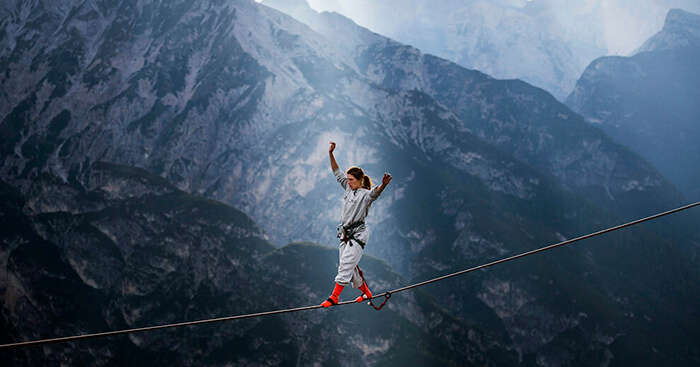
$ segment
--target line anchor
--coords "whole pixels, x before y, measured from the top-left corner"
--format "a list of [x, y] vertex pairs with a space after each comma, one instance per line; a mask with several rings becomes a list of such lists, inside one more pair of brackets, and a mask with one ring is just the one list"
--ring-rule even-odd
[[[374, 309], [378, 311], [382, 309], [382, 308], [387, 302], [391, 296], [392, 295], [390, 292], [386, 292], [383, 296], [384, 296], [384, 299], [382, 303], [378, 306], [377, 306], [373, 303], [372, 299], [369, 299], [368, 304], [369, 305], [373, 307]], [[380, 297], [382, 296], [377, 296]]]

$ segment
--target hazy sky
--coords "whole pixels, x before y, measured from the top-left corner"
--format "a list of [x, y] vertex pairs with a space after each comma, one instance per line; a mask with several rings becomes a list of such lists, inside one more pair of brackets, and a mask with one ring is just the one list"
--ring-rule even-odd
[[[519, 0], [341, 0], [307, 0], [310, 6], [318, 11], [335, 11], [349, 17], [359, 24], [379, 33], [386, 32], [391, 33], [391, 29], [397, 29], [397, 25], [390, 23], [409, 20], [426, 24], [434, 24], [439, 27], [441, 20], [448, 16], [449, 8], [445, 10], [445, 5], [453, 7], [463, 7], [481, 1], [488, 1], [505, 7], [520, 8], [538, 3], [540, 9], [538, 14], [546, 15], [549, 20], [554, 18], [564, 27], [568, 37], [580, 38], [588, 40], [595, 40], [599, 47], [607, 49], [609, 54], [626, 55], [639, 47], [644, 41], [662, 28], [667, 9], [676, 7], [693, 12], [700, 12], [700, 0]], [[387, 18], [386, 12], [392, 8], [401, 9], [394, 13], [397, 17]], [[417, 14], [416, 9], [429, 9]], [[406, 17], [407, 12], [412, 13], [410, 17]]]

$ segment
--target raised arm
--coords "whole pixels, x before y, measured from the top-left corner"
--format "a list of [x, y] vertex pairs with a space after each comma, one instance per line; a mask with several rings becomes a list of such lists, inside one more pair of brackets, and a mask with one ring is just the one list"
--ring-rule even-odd
[[335, 142], [330, 142], [329, 153], [331, 168], [336, 179], [341, 185], [343, 189], [347, 189], [347, 177], [341, 172], [333, 154], [335, 147]]
[[329, 152], [330, 160], [331, 167], [332, 171], [339, 169], [339, 167], [334, 157], [333, 152], [335, 148], [336, 143], [334, 142], [330, 142]]
[[389, 183], [391, 181], [392, 177], [387, 171], [383, 176], [382, 180], [382, 184], [374, 187], [370, 192], [370, 200], [373, 201], [377, 199]]

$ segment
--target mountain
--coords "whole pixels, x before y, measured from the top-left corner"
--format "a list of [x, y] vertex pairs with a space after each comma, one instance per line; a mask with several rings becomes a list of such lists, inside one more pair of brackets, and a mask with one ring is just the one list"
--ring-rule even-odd
[[592, 127], [544, 91], [517, 80], [497, 80], [478, 71], [463, 68], [454, 63], [423, 53], [412, 47], [398, 43], [358, 26], [348, 19], [333, 13], [303, 13], [317, 15], [307, 20], [310, 27], [320, 34], [331, 35], [332, 43], [346, 59], [356, 62], [360, 73], [373, 84], [387, 90], [404, 90], [408, 93], [418, 90], [428, 95], [437, 103], [453, 114], [457, 129], [471, 134], [544, 174], [554, 176], [568, 189], [589, 196], [601, 205], [624, 215], [638, 215], [639, 211], [656, 209], [667, 203], [678, 203], [682, 201], [674, 188], [649, 164], [610, 139], [596, 127]]
[[[232, 281], [214, 289], [209, 314], [243, 313], [219, 295], [228, 290], [237, 297], [248, 294], [253, 311], [321, 301], [330, 287], [336, 255], [335, 248], [284, 247], [290, 243], [318, 243], [333, 246], [341, 191], [331, 175], [327, 155], [328, 140], [338, 141], [337, 157], [342, 166], [360, 165], [375, 179], [388, 169], [395, 179], [374, 205], [367, 225], [372, 229], [366, 253], [382, 260], [385, 268], [368, 266], [367, 274], [374, 291], [478, 264], [678, 205], [683, 198], [650, 164], [611, 140], [544, 91], [520, 81], [498, 80], [367, 31], [338, 14], [323, 13], [306, 25], [279, 11], [248, 1], [16, 2], [3, 9], [5, 16], [0, 62], [4, 105], [0, 106], [0, 178], [16, 189], [28, 225], [40, 227], [45, 215], [93, 213], [95, 204], [74, 195], [65, 187], [84, 187], [89, 199], [94, 191], [127, 190], [135, 185], [107, 185], [103, 190], [86, 184], [97, 163], [144, 171], [179, 190], [177, 195], [139, 204], [114, 203], [117, 209], [109, 218], [97, 217], [110, 223], [133, 219], [139, 223], [113, 227], [117, 245], [147, 238], [149, 231], [164, 237], [161, 211], [169, 217], [192, 197], [214, 199], [241, 210], [260, 228], [258, 235], [280, 249], [267, 253], [290, 255], [286, 268], [276, 264], [288, 256], [242, 256], [238, 262], [209, 272], [209, 266], [176, 267], [173, 276], [216, 280], [242, 268], [242, 285]], [[182, 353], [205, 356], [207, 364], [240, 361], [250, 354], [257, 360], [282, 364], [295, 356], [333, 365], [404, 363], [424, 357], [426, 364], [551, 365], [612, 364], [691, 364], [697, 360], [697, 347], [687, 342], [697, 337], [698, 233], [687, 224], [697, 219], [692, 213], [391, 299], [390, 308], [404, 319], [381, 315], [387, 321], [347, 337], [328, 334], [316, 316], [283, 325], [276, 321], [256, 329], [252, 343], [231, 332], [199, 349], [189, 344], [178, 353], [176, 337], [149, 351], [176, 350], [165, 363], [176, 361]], [[219, 216], [190, 211], [173, 230], [182, 252], [204, 231], [218, 234]], [[198, 315], [176, 313], [192, 306], [179, 299], [194, 299], [194, 282], [166, 294], [145, 294], [142, 307], [162, 298], [184, 304], [170, 314], [170, 306], [158, 308], [158, 316], [172, 321]], [[441, 313], [411, 304], [410, 297], [424, 297], [440, 307]], [[334, 330], [363, 330], [366, 313]], [[61, 247], [74, 235], [58, 226], [64, 237], [40, 237]], [[305, 348], [288, 335], [308, 329]], [[79, 257], [63, 266], [66, 272], [81, 270]], [[308, 279], [299, 285], [295, 280], [299, 268], [308, 269]], [[214, 247], [212, 258], [230, 258], [223, 247]], [[153, 267], [136, 262], [128, 276]], [[313, 349], [320, 335], [330, 339], [325, 348]], [[247, 345], [247, 352], [228, 352], [232, 345]], [[157, 250], [163, 244], [150, 241], [144, 250]], [[47, 333], [45, 323], [37, 326], [34, 333]], [[131, 235], [131, 227], [142, 228], [145, 234]], [[43, 293], [44, 283], [27, 288]], [[401, 340], [380, 333], [391, 329]], [[6, 322], [19, 331], [17, 319]]]
[[700, 135], [700, 125], [698, 119], [700, 108], [696, 102], [700, 97], [700, 79], [696, 61], [700, 53], [700, 16], [677, 9], [669, 11], [664, 28], [641, 46], [638, 53], [630, 57], [606, 57], [595, 60], [586, 70], [578, 82], [576, 88], [568, 98], [567, 103], [572, 109], [582, 114], [590, 122], [600, 127], [620, 143], [626, 145], [650, 162], [667, 177], [691, 200], [700, 199], [700, 174], [696, 168], [700, 155], [700, 148], [692, 142]]
[[[573, 191], [588, 193], [606, 207], [622, 207], [621, 213], [636, 215], [635, 209], [652, 210], [680, 201], [666, 196], [673, 191], [658, 173], [604, 137], [543, 92], [517, 81], [499, 81], [368, 32], [342, 17], [328, 15], [329, 24], [346, 37], [345, 43], [331, 42], [315, 31], [273, 10], [244, 1], [217, 5], [196, 2], [190, 7], [152, 4], [141, 8], [126, 1], [118, 14], [115, 7], [100, 8], [88, 1], [59, 19], [59, 10], [39, 2], [36, 11], [18, 13], [14, 19], [27, 36], [9, 35], [2, 63], [14, 71], [3, 76], [7, 105], [2, 111], [3, 178], [23, 189], [36, 174], [48, 170], [65, 180], [89, 162], [102, 161], [144, 167], [176, 184], [180, 189], [203, 194], [241, 209], [269, 232], [272, 241], [278, 245], [302, 239], [328, 243], [334, 239], [336, 201], [328, 200], [335, 193], [324, 153], [331, 137], [339, 142], [339, 161], [363, 165], [375, 178], [387, 168], [391, 152], [398, 162], [406, 155], [387, 148], [401, 141], [383, 135], [386, 121], [401, 119], [402, 105], [388, 103], [375, 108], [376, 101], [386, 101], [399, 90], [419, 89], [433, 98], [424, 99], [431, 108], [454, 107], [453, 116], [440, 112], [449, 129], [443, 136], [473, 134], [492, 143], [545, 174], [554, 175]], [[498, 176], [481, 169], [480, 177], [492, 188], [507, 192], [520, 190], [498, 182], [528, 182], [529, 178], [509, 177], [500, 159], [487, 159], [493, 152], [472, 151], [469, 146], [456, 145], [454, 161], [477, 154]], [[419, 146], [423, 155], [431, 145], [423, 142], [418, 125], [400, 125], [397, 133]], [[34, 17], [45, 18], [42, 27], [62, 27], [45, 34], [31, 27]], [[375, 237], [378, 243], [394, 243], [397, 234]], [[378, 218], [389, 208], [390, 199], [376, 205]], [[409, 183], [399, 178], [395, 183], [396, 192]], [[581, 140], [574, 132], [580, 129], [591, 136]], [[407, 168], [396, 177], [411, 177], [411, 170]]]

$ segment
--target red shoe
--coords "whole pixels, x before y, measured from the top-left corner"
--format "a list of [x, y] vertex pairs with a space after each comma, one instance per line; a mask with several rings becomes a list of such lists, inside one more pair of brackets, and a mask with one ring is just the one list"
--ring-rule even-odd
[[354, 300], [359, 303], [372, 298], [372, 294], [368, 287], [366, 282], [365, 282], [358, 288], [363, 294], [359, 296]]
[[342, 291], [344, 287], [344, 286], [340, 285], [336, 283], [333, 291], [330, 297], [320, 305], [327, 308], [331, 306], [332, 305], [337, 305], [339, 302], [339, 296]]
[[332, 295], [320, 305], [326, 308], [331, 306], [332, 305], [337, 305], [339, 302], [339, 300], [336, 296], [335, 299]]

